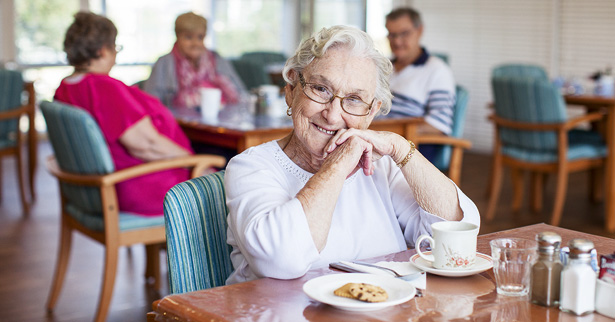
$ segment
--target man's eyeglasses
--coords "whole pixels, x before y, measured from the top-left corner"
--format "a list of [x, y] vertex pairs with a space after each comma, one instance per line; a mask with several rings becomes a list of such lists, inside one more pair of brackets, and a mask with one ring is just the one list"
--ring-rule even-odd
[[404, 31], [396, 33], [390, 33], [386, 36], [389, 40], [393, 40], [397, 38], [403, 38], [401, 39], [407, 38], [412, 34], [412, 30], [408, 30]]
[[325, 85], [313, 83], [307, 83], [301, 73], [299, 73], [299, 80], [303, 89], [303, 93], [311, 100], [317, 103], [324, 104], [332, 102], [336, 97], [340, 99], [340, 104], [343, 111], [351, 115], [358, 116], [365, 116], [369, 114], [372, 108], [375, 97], [370, 104], [365, 102], [358, 96], [353, 95], [342, 97], [336, 95]]
[[118, 53], [122, 51], [123, 50], [123, 46], [121, 45], [115, 45], [115, 49], [116, 53]]

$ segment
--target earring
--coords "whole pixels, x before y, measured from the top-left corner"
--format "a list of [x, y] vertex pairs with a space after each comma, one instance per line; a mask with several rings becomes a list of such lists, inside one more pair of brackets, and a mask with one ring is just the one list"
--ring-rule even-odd
[[287, 109], [286, 113], [288, 116], [292, 116], [292, 108], [290, 105]]

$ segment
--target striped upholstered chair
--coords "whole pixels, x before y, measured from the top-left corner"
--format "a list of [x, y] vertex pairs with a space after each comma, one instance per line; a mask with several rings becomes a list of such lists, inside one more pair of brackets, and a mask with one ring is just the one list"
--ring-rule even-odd
[[233, 268], [230, 259], [231, 247], [226, 243], [227, 229], [227, 208], [225, 202], [225, 193], [223, 184], [224, 176], [224, 170], [209, 175], [193, 179], [179, 184], [170, 189], [165, 198], [164, 209], [167, 240], [167, 253], [169, 277], [169, 286], [171, 293], [182, 293], [224, 285]]
[[176, 168], [193, 168], [192, 177], [212, 166], [222, 166], [226, 163], [223, 157], [210, 155], [191, 156], [151, 162], [116, 171], [108, 147], [97, 123], [85, 110], [56, 102], [42, 102], [41, 108], [47, 124], [48, 133], [55, 155], [49, 158], [47, 165], [49, 171], [59, 180], [61, 199], [61, 229], [58, 256], [54, 277], [47, 304], [49, 312], [53, 309], [58, 298], [67, 269], [73, 230], [82, 233], [105, 246], [105, 260], [102, 285], [95, 321], [105, 321], [114, 285], [118, 259], [119, 247], [145, 243], [147, 260], [146, 277], [154, 280], [154, 288], [159, 288], [159, 251], [165, 241], [164, 216], [146, 217], [119, 211], [115, 184], [132, 178], [159, 171]]
[[[552, 173], [556, 175], [556, 194], [551, 219], [551, 225], [559, 225], [566, 194], [568, 175], [571, 172], [596, 169], [603, 166], [607, 152], [603, 139], [597, 132], [575, 129], [581, 123], [604, 121], [604, 113], [591, 113], [572, 119], [567, 118], [564, 101], [558, 89], [546, 80], [533, 77], [494, 77], [492, 81], [495, 101], [494, 105], [495, 113], [490, 118], [495, 124], [495, 139], [493, 169], [487, 219], [491, 220], [494, 216], [501, 187], [502, 168], [505, 164], [515, 172], [526, 170], [540, 174], [534, 178], [543, 178], [542, 174]], [[542, 206], [542, 194], [543, 184], [541, 180], [533, 180], [532, 193], [534, 210], [539, 210]], [[521, 190], [518, 186], [514, 190]]]
[[546, 72], [544, 68], [540, 66], [536, 65], [529, 64], [511, 63], [506, 63], [508, 64], [503, 64], [496, 67], [492, 70], [491, 78], [514, 77], [529, 77], [534, 79], [538, 79], [548, 81], [548, 77]]
[[[10, 70], [0, 69], [0, 157], [13, 155], [16, 159], [17, 171], [16, 171], [19, 189], [19, 193], [24, 213], [28, 214], [29, 208], [29, 203], [26, 191], [26, 186], [24, 176], [24, 163], [22, 149], [23, 141], [21, 132], [19, 129], [19, 122], [22, 116], [29, 116], [34, 114], [35, 102], [35, 97], [33, 84], [28, 82], [24, 82], [20, 72]], [[29, 160], [33, 167], [29, 167], [30, 170], [29, 175], [30, 191], [33, 200], [34, 196], [34, 172], [36, 160]], [[22, 94], [25, 90], [28, 94], [28, 99], [27, 104], [22, 104]], [[30, 131], [35, 131], [34, 126], [34, 120], [30, 117]], [[34, 144], [31, 140], [29, 144]]]
[[460, 184], [463, 155], [463, 150], [471, 148], [471, 141], [462, 139], [465, 122], [466, 110], [469, 97], [468, 91], [461, 86], [456, 86], [456, 101], [453, 119], [453, 128], [450, 136], [438, 135], [421, 135], [414, 139], [415, 144], [434, 144], [443, 145], [434, 158], [433, 163], [440, 170], [448, 173], [449, 178], [459, 186]]

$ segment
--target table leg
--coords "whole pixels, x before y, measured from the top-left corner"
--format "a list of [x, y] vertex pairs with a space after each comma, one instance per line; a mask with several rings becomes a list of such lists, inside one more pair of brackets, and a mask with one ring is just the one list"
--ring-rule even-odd
[[606, 139], [607, 149], [608, 149], [605, 170], [605, 224], [607, 231], [612, 233], [615, 232], [615, 106], [611, 106], [607, 115]]

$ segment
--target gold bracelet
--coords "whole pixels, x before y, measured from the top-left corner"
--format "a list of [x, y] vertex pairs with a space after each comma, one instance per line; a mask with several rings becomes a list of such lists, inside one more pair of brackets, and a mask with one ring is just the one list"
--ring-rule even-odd
[[408, 140], [408, 141], [410, 144], [410, 150], [409, 152], [403, 160], [398, 163], [397, 164], [398, 167], [401, 168], [405, 166], [408, 163], [412, 157], [415, 151], [416, 150], [415, 145], [412, 141]]

